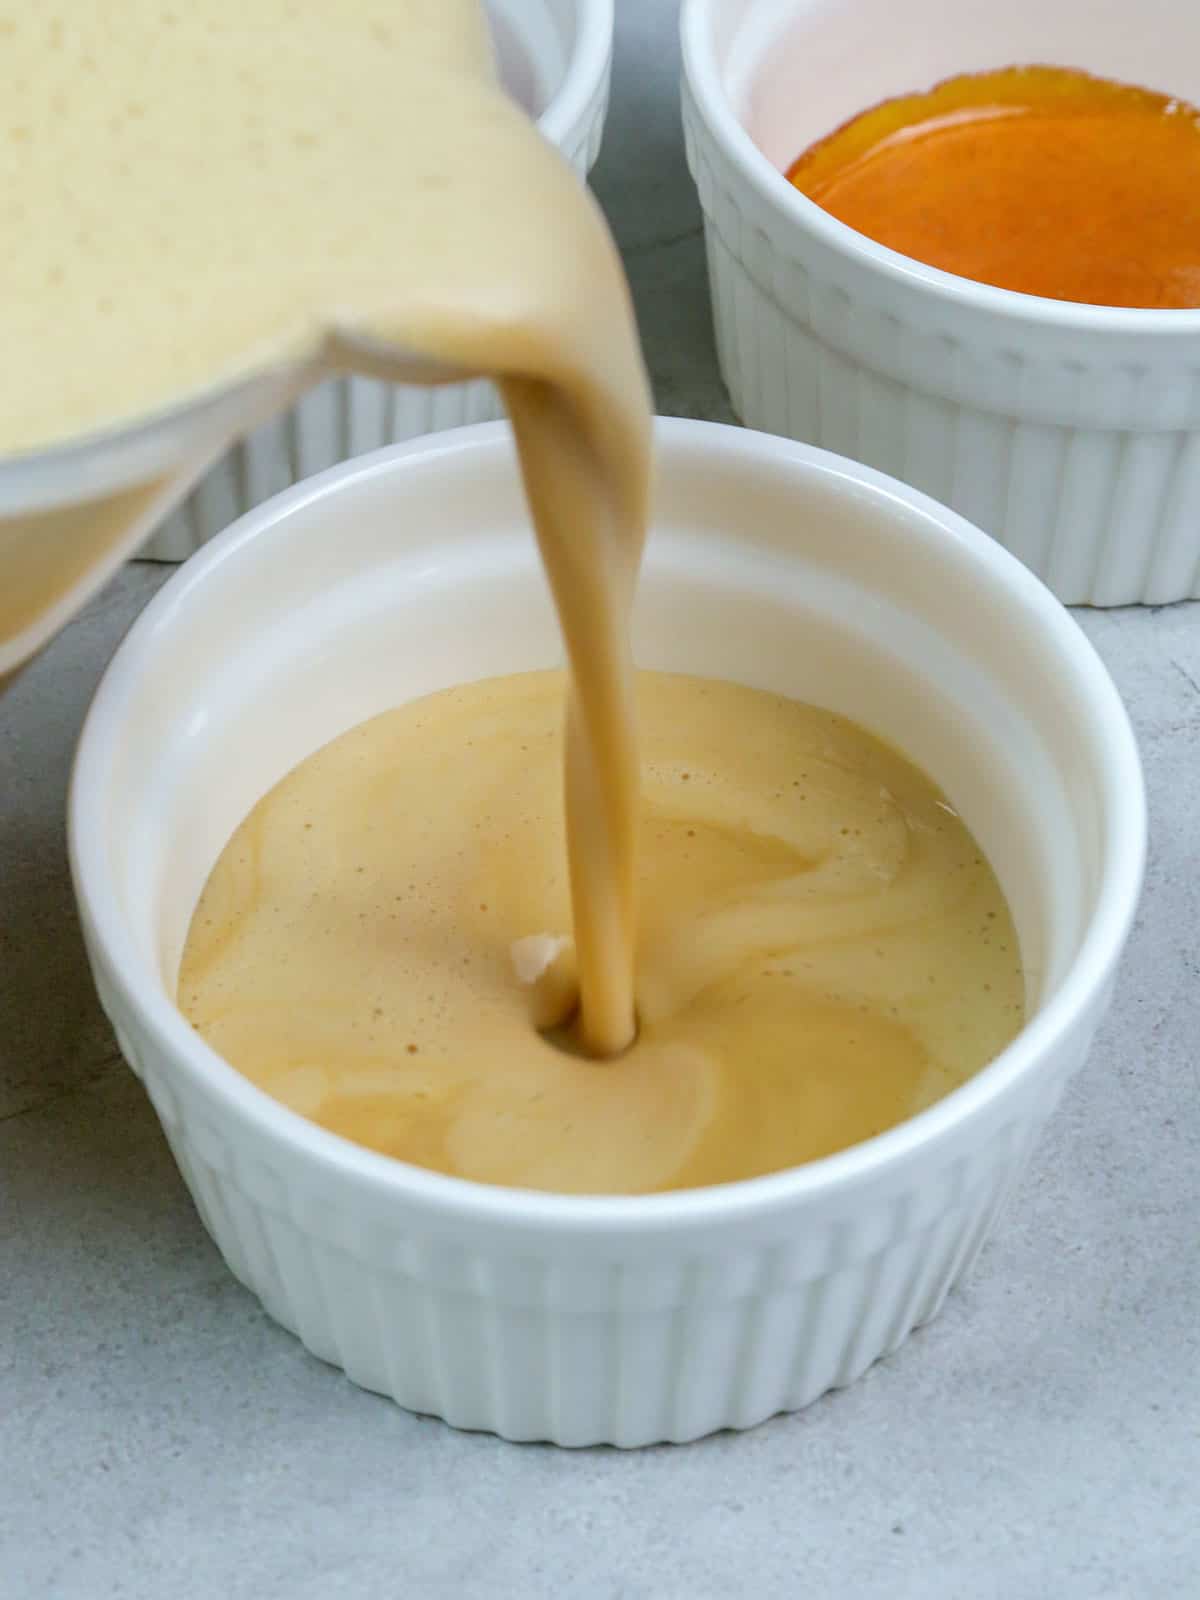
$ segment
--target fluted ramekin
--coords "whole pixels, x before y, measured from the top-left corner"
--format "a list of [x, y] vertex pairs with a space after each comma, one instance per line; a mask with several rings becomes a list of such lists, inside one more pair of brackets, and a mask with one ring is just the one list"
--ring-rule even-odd
[[[477, 380], [434, 388], [391, 384], [368, 378], [345, 377], [327, 380], [283, 414], [262, 425], [223, 456], [139, 553], [155, 560], [182, 561], [243, 512], [290, 485], [341, 460], [426, 433], [500, 417], [504, 413], [494, 385]], [[517, 98], [537, 119], [541, 133], [557, 147], [584, 178], [599, 155], [608, 103], [612, 53], [613, 0], [486, 0], [502, 76]]]
[[1009, 0], [1003, 5], [946, 6], [943, 0], [791, 0], [685, 0], [682, 13], [684, 119], [689, 159], [703, 208], [719, 358], [734, 408], [747, 424], [823, 445], [891, 473], [958, 509], [1012, 550], [1068, 604], [1161, 603], [1200, 595], [1200, 310], [1125, 310], [1052, 301], [978, 284], [903, 257], [839, 222], [789, 184], [781, 173], [809, 143], [875, 102], [961, 72], [1030, 61], [1067, 64], [1200, 101], [1200, 9], [1165, 0]]
[[394, 703], [458, 681], [556, 664], [561, 647], [527, 522], [508, 429], [500, 423], [415, 441], [333, 469], [251, 512], [178, 572], [134, 626], [102, 681], [81, 738], [69, 806], [72, 867], [95, 982], [124, 1054], [143, 1080], [201, 1216], [233, 1272], [314, 1353], [408, 1408], [511, 1438], [634, 1446], [752, 1425], [850, 1382], [932, 1316], [975, 1255], [1104, 1011], [1140, 888], [1145, 820], [1140, 765], [1125, 713], [1105, 669], [1066, 612], [1013, 557], [952, 513], [868, 469], [782, 439], [709, 423], [660, 422], [657, 508], [638, 605], [636, 650], [643, 665], [720, 676], [795, 694], [857, 718], [898, 743], [940, 781], [990, 855], [1013, 910], [1028, 978], [1030, 1021], [996, 1061], [919, 1117], [831, 1158], [749, 1182], [645, 1198], [559, 1196], [477, 1185], [404, 1165], [346, 1142], [276, 1103], [212, 1053], [172, 1003], [180, 951], [200, 887], [231, 831], [270, 784], [328, 739]]

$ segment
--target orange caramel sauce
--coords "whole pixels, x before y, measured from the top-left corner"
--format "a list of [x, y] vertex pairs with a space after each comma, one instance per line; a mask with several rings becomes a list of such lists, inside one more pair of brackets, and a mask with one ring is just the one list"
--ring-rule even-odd
[[855, 117], [805, 151], [786, 173], [793, 185], [846, 225], [907, 256], [963, 277], [1032, 295], [1099, 305], [1154, 308], [1200, 308], [1200, 110], [1171, 97], [1070, 69], [1033, 65], [952, 77], [929, 90], [889, 100]]

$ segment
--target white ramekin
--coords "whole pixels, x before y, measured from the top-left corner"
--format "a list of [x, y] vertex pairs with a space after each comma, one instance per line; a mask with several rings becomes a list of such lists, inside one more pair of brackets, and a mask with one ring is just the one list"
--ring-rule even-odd
[[336, 468], [249, 513], [172, 578], [134, 626], [103, 679], [81, 738], [70, 801], [71, 863], [96, 984], [125, 1056], [142, 1077], [203, 1220], [233, 1271], [316, 1354], [408, 1408], [513, 1438], [633, 1446], [749, 1426], [853, 1380], [934, 1313], [975, 1254], [1104, 1010], [1140, 887], [1145, 829], [1140, 765], [1125, 713], [1106, 671], [1067, 613], [1016, 560], [954, 514], [872, 471], [779, 438], [693, 421], [660, 422], [657, 510], [637, 612], [638, 660], [791, 692], [856, 717], [900, 743], [942, 783], [992, 858], [1014, 911], [1029, 979], [1031, 1019], [1011, 1048], [963, 1087], [910, 1122], [834, 1157], [756, 1181], [649, 1198], [564, 1197], [481, 1186], [416, 1169], [356, 1147], [283, 1108], [218, 1059], [171, 1003], [181, 946], [200, 887], [230, 832], [260, 795], [299, 760], [348, 727], [401, 700], [459, 681], [557, 663], [559, 639], [529, 530], [507, 427], [494, 424], [412, 442]]
[[[294, 407], [259, 427], [222, 457], [139, 553], [154, 560], [183, 561], [241, 513], [290, 485], [341, 460], [426, 433], [499, 417], [503, 414], [497, 390], [489, 382], [477, 381], [432, 388], [389, 384], [369, 378], [346, 377], [328, 380], [302, 397]], [[558, 147], [584, 178], [598, 157], [608, 104], [612, 54], [613, 0], [486, 0], [502, 76], [518, 100], [536, 117], [542, 134]]]
[[689, 158], [703, 208], [720, 365], [735, 409], [747, 424], [823, 445], [892, 473], [959, 510], [1008, 546], [1068, 604], [1160, 603], [1200, 595], [1200, 312], [1100, 308], [1042, 299], [977, 284], [902, 257], [839, 222], [789, 185], [781, 173], [808, 144], [872, 103], [959, 72], [1032, 61], [1072, 65], [1200, 101], [1200, 8], [1166, 0], [1025, 0], [951, 6], [940, 0], [685, 0], [682, 16], [684, 122]]

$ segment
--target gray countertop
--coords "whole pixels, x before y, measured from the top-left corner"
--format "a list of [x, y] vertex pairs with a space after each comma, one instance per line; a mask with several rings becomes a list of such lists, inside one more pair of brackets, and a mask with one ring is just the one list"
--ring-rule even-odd
[[[1121, 1600], [1200, 1594], [1200, 985], [1197, 962], [1200, 732], [1200, 607], [1081, 614], [1131, 709], [1147, 764], [1153, 845], [1145, 899], [1112, 1014], [972, 1278], [934, 1323], [854, 1387], [748, 1434], [631, 1454], [509, 1445], [409, 1416], [309, 1357], [227, 1273], [194, 1214], [140, 1086], [121, 1062], [92, 991], [74, 915], [64, 848], [64, 795], [71, 753], [87, 702], [115, 643], [169, 570], [139, 563], [126, 569], [0, 703], [0, 1596], [7, 1600], [143, 1597], [320, 1600], [334, 1595], [680, 1597], [798, 1594], [896, 1600]], [[728, 418], [713, 359], [699, 221], [678, 135], [672, 0], [621, 0], [613, 120], [595, 181], [624, 247], [663, 412]]]

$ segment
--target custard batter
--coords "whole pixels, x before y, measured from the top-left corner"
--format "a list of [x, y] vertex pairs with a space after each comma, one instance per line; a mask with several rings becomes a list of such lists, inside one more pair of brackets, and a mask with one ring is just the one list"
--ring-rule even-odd
[[644, 752], [636, 1043], [615, 1061], [590, 1062], [534, 1028], [535, 994], [519, 973], [530, 940], [571, 935], [559, 778], [562, 676], [539, 672], [460, 687], [405, 705], [349, 732], [300, 765], [260, 802], [221, 855], [193, 919], [179, 979], [179, 1004], [217, 1051], [273, 1096], [335, 1132], [406, 1161], [481, 1181], [566, 1192], [636, 1193], [724, 1182], [796, 1165], [868, 1137], [926, 1107], [992, 1058], [1018, 1030], [1024, 1003], [1016, 939], [1000, 888], [971, 835], [934, 786], [900, 755], [841, 717], [726, 682], [647, 673], [637, 675]]

